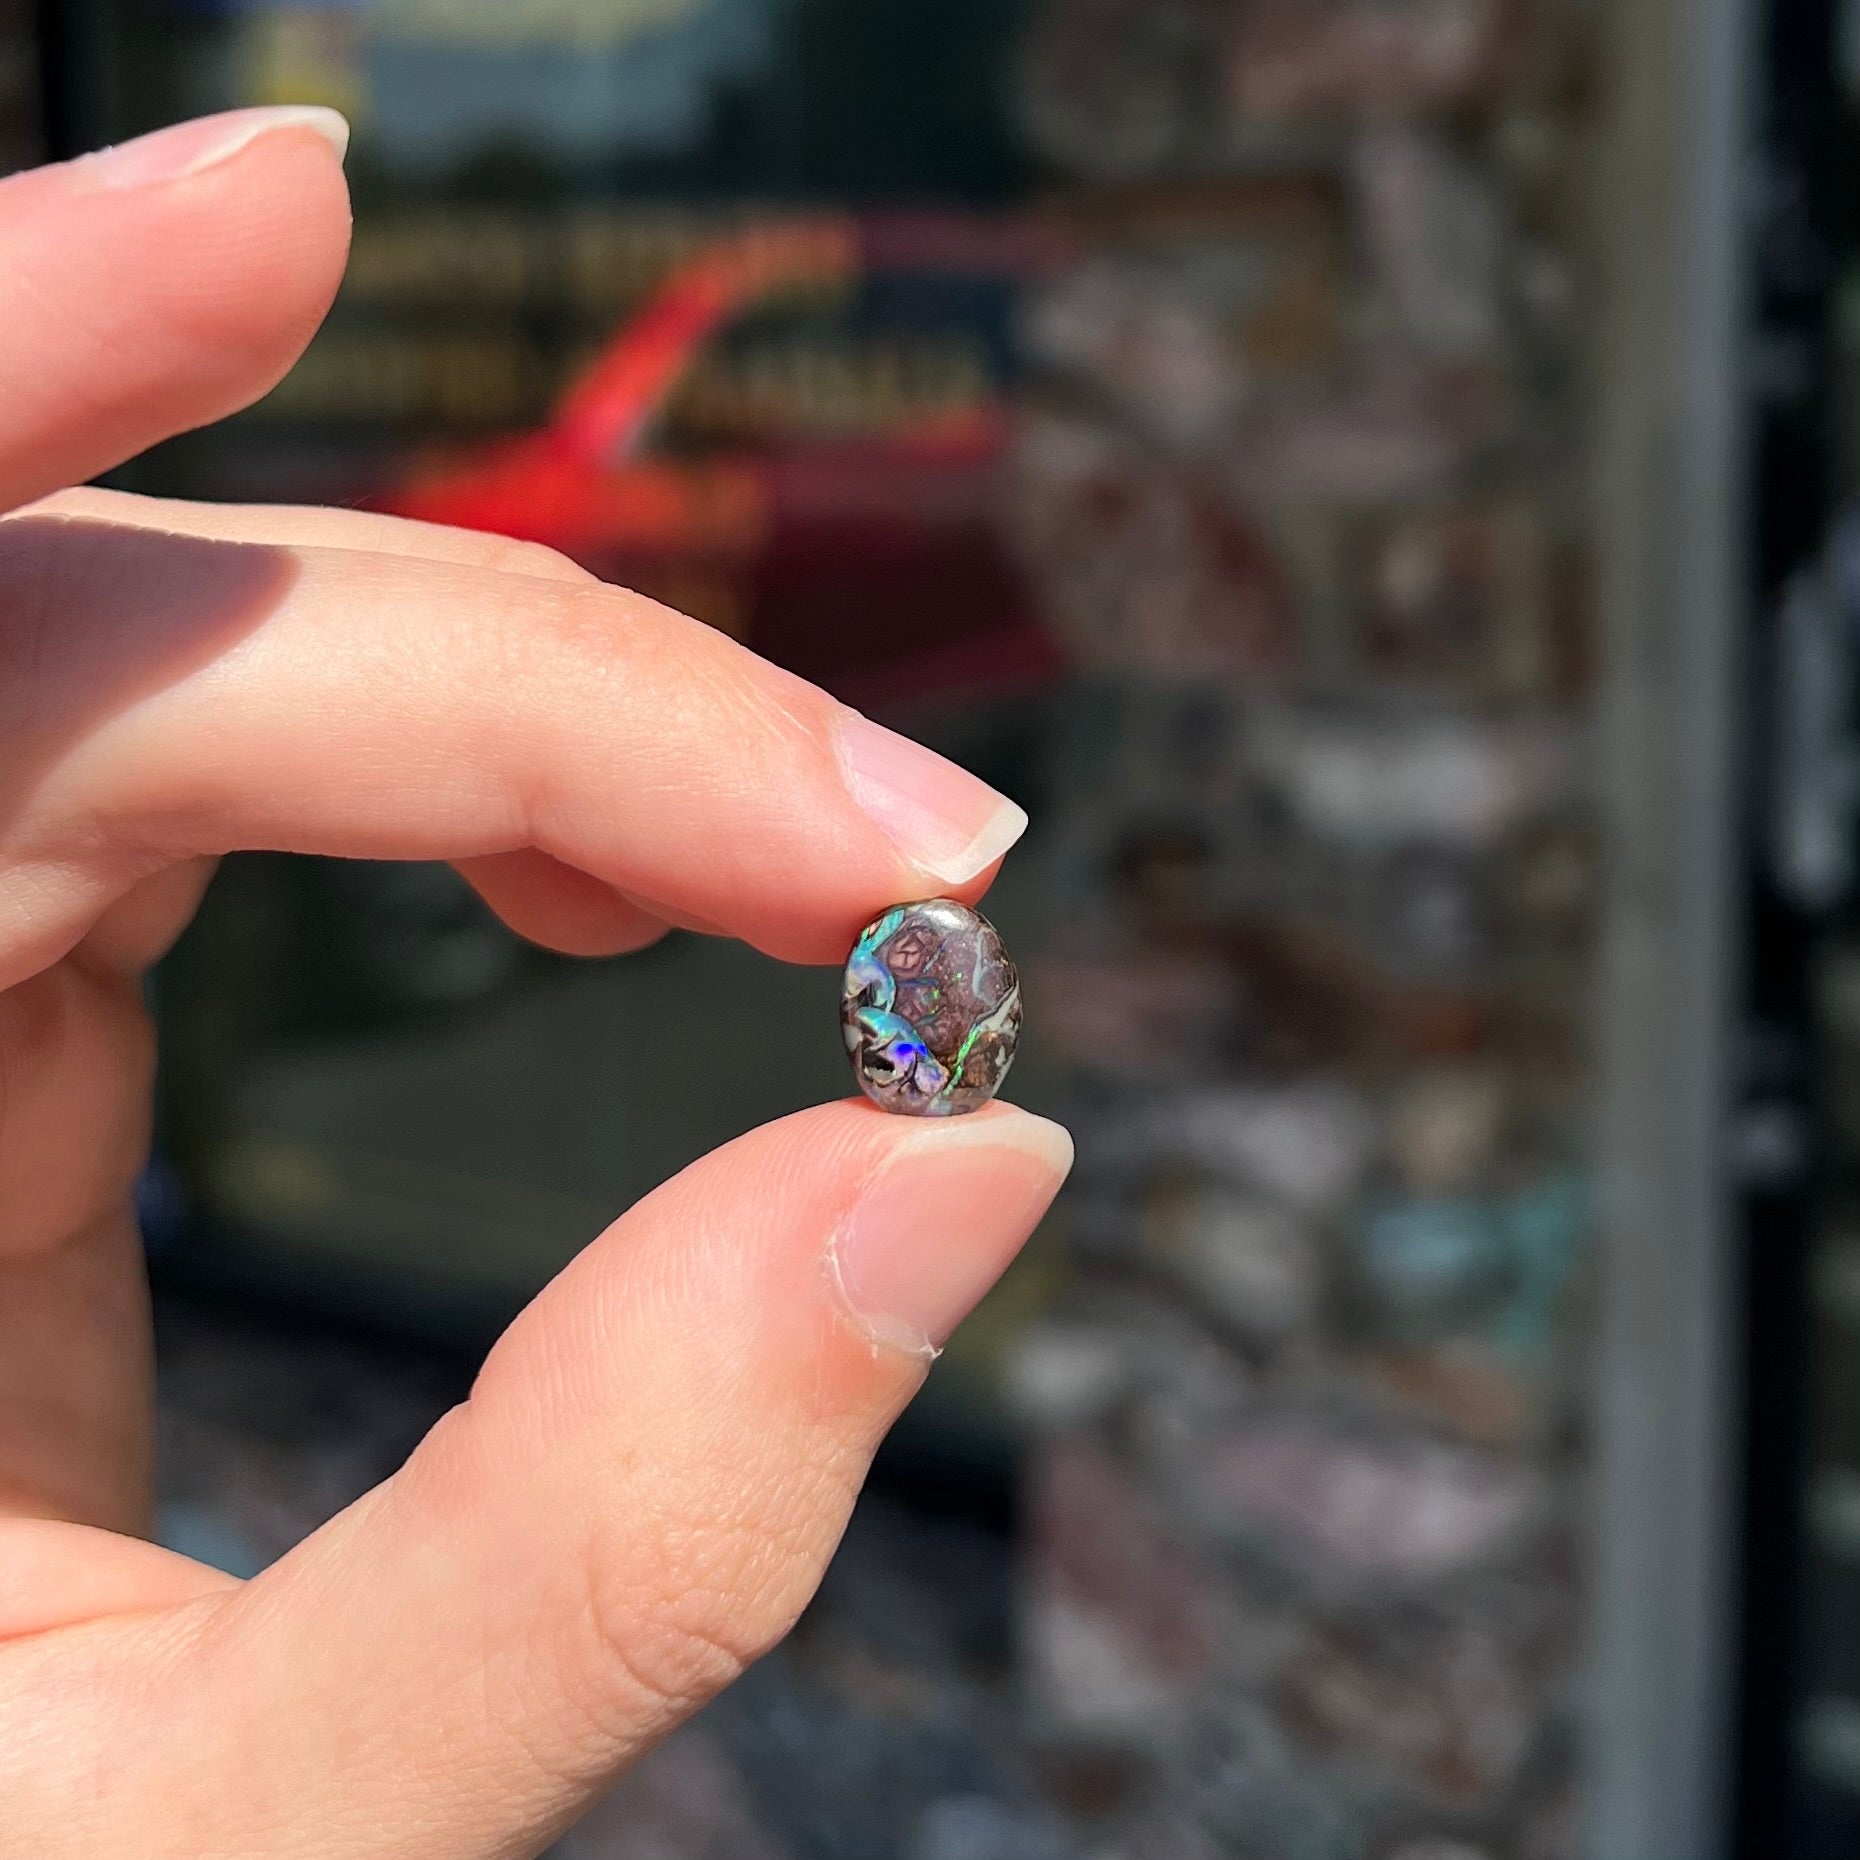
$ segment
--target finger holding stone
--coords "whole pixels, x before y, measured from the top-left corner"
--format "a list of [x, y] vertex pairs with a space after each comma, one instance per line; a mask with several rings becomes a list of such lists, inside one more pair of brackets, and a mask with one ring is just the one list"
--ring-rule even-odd
[[708, 925], [788, 960], [838, 962], [858, 925], [891, 898], [978, 895], [1026, 821], [1019, 807], [940, 756], [863, 718], [709, 628], [621, 590], [373, 552], [231, 543], [39, 515], [0, 523], [0, 655], [12, 614], [46, 616], [12, 646], [22, 674], [0, 685], [0, 734], [15, 750], [0, 778], [0, 985], [69, 949], [101, 907], [163, 865], [249, 847], [375, 858], [464, 860], [532, 848], [612, 889], [653, 919]]
[[[819, 1107], [737, 1139], [642, 1201], [568, 1267], [499, 1342], [472, 1391], [394, 1476], [241, 1590], [205, 1596], [172, 1619], [81, 1643], [88, 1688], [72, 1685], [72, 1651], [51, 1641], [0, 1659], [0, 1685], [22, 1734], [0, 1747], [0, 1794], [22, 1852], [180, 1860], [204, 1853], [327, 1856], [329, 1860], [500, 1860], [541, 1851], [626, 1765], [784, 1634], [822, 1575], [879, 1438], [922, 1382], [935, 1348], [985, 1293], [1045, 1210], [1071, 1159], [1063, 1131], [1001, 1105], [950, 1124], [905, 1123], [857, 1103]], [[105, 1767], [109, 1790], [79, 1787]]]

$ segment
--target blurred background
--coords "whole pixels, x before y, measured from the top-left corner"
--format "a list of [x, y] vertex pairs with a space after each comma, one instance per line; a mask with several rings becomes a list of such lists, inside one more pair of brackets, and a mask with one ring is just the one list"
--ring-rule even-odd
[[[1851, 682], [1860, 641], [1860, 278], [1852, 220], [1860, 7], [1814, 0], [707, 0], [0, 0], [0, 167], [245, 102], [332, 103], [354, 122], [355, 259], [325, 333], [267, 402], [124, 471], [132, 488], [221, 499], [337, 500], [535, 538], [694, 614], [977, 769], [1034, 816], [989, 905], [1025, 975], [1028, 1033], [1007, 1095], [1073, 1125], [1081, 1162], [1054, 1216], [899, 1428], [818, 1602], [789, 1643], [623, 1784], [556, 1860], [1830, 1860], [1860, 1853], [1860, 776]], [[517, 1306], [632, 1199], [744, 1126], [847, 1089], [832, 977], [686, 937], [617, 964], [569, 963], [520, 946], [444, 869], [236, 858], [152, 989], [165, 1040], [158, 1143], [142, 1192], [160, 1319], [166, 1541], [246, 1574], [397, 1464]], [[700, 988], [782, 1062], [717, 1072], [667, 1031]]]

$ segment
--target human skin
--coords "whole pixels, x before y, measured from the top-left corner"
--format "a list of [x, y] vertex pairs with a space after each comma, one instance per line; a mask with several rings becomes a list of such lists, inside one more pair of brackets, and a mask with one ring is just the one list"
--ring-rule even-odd
[[746, 1135], [686, 1170], [597, 1237], [497, 1343], [472, 1390], [394, 1475], [262, 1574], [243, 1584], [149, 1543], [152, 1345], [130, 1190], [147, 1147], [152, 1046], [138, 979], [186, 924], [218, 853], [251, 848], [453, 862], [518, 932], [572, 954], [629, 951], [675, 924], [742, 938], [783, 960], [831, 962], [886, 904], [939, 893], [974, 902], [1024, 821], [1001, 796], [707, 630], [530, 546], [339, 511], [196, 507], [67, 488], [265, 393], [302, 350], [339, 283], [349, 232], [339, 118], [296, 110], [234, 113], [0, 183], [0, 555], [0, 1856], [151, 1860], [472, 1860], [537, 1854], [636, 1756], [782, 1635], [818, 1583], [880, 1436], [920, 1385], [935, 1347], [996, 1278], [1044, 1210], [1071, 1159], [1063, 1130], [1001, 1104], [948, 1122], [887, 1117], [859, 1101], [819, 1107]]

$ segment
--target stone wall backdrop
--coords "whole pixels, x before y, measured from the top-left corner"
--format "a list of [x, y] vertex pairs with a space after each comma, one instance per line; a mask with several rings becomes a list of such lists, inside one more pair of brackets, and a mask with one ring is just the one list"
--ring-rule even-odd
[[1062, 1216], [1067, 1286], [1010, 1355], [1012, 1397], [1037, 1441], [1019, 1611], [1028, 1748], [1078, 1850], [1109, 1860], [1559, 1860], [1578, 1851], [1582, 1759], [1572, 1711], [1584, 1622], [1590, 990], [1599, 847], [1589, 784], [1590, 623], [1584, 537], [1583, 137], [1591, 106], [1586, 11], [1550, 0], [1051, 0], [1036, 11], [1019, 76], [1025, 128], [1058, 177], [1081, 255], [1031, 313], [1042, 376], [1019, 456], [1017, 535], [1091, 676], [1052, 752], [1067, 930], [1026, 965], [1029, 1010], [1066, 1049], [1081, 1164]]

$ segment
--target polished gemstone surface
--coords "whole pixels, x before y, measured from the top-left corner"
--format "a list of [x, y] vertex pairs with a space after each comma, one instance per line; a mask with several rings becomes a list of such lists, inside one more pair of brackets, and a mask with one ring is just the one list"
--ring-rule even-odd
[[841, 1018], [845, 1041], [860, 1089], [884, 1110], [908, 1115], [941, 1116], [974, 1111], [995, 1096], [1013, 1058], [1021, 1021], [1019, 978], [995, 928], [977, 913], [950, 899], [935, 899], [893, 907], [865, 928], [849, 957], [844, 974]]

